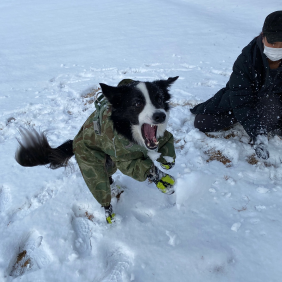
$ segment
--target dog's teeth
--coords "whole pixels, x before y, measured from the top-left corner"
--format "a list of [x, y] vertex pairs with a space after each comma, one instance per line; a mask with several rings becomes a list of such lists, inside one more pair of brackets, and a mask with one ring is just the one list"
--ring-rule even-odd
[[154, 143], [157, 145], [160, 143], [158, 141]]

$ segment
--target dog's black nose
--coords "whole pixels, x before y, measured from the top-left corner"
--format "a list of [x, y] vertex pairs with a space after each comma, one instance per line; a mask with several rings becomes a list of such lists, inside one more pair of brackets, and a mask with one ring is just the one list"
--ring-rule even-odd
[[153, 114], [153, 121], [156, 123], [162, 123], [164, 122], [166, 118], [166, 114], [162, 112], [157, 112]]

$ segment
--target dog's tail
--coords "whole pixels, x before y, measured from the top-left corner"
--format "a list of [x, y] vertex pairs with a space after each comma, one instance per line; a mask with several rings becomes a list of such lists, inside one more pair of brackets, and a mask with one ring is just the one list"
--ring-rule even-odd
[[57, 148], [52, 148], [49, 144], [46, 136], [44, 132], [38, 132], [34, 129], [30, 129], [20, 128], [22, 140], [17, 139], [20, 145], [17, 151], [16, 150], [15, 158], [18, 163], [23, 166], [29, 167], [41, 165], [48, 165], [48, 167], [52, 169], [56, 169], [60, 167], [66, 167], [70, 158], [74, 155], [72, 145], [74, 140], [69, 140], [65, 142]]

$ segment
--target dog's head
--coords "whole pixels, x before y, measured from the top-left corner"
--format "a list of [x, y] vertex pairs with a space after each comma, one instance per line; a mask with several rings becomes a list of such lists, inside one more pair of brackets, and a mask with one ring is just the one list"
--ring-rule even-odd
[[129, 84], [116, 87], [109, 86], [101, 83], [101, 88], [104, 95], [112, 105], [112, 116], [111, 116], [114, 126], [118, 133], [122, 134], [130, 140], [134, 141], [150, 150], [155, 150], [158, 146], [158, 138], [163, 136], [167, 125], [169, 114], [169, 105], [168, 103], [170, 98], [169, 89], [173, 82], [177, 80], [179, 76], [164, 80], [159, 80], [152, 82], [145, 82], [133, 81]]

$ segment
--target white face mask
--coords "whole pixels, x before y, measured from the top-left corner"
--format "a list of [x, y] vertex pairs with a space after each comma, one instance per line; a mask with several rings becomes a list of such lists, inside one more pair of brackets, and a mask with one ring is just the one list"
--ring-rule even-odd
[[282, 48], [276, 48], [268, 47], [264, 45], [264, 54], [272, 61], [278, 61], [282, 59]]

